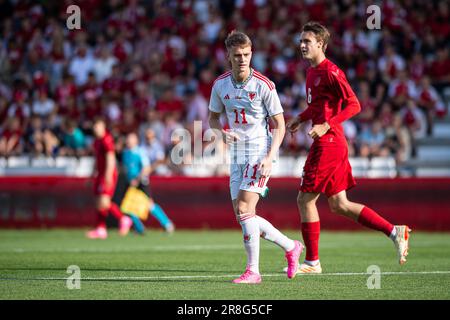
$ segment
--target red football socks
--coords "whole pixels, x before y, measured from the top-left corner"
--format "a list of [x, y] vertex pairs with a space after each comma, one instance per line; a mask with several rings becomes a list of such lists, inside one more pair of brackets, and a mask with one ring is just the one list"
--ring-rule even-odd
[[384, 233], [389, 237], [394, 227], [394, 225], [393, 225], [387, 221], [374, 211], [371, 209], [367, 207], [363, 207], [360, 214], [358, 218], [358, 223], [359, 223], [371, 229], [372, 229], [383, 232]]
[[108, 212], [108, 210], [98, 210], [98, 209], [96, 210], [97, 214], [97, 220], [96, 227], [99, 228], [106, 228], [106, 219]]
[[113, 216], [119, 220], [122, 218], [123, 214], [120, 210], [117, 204], [111, 202], [111, 207], [110, 205], [109, 211]]
[[302, 234], [303, 239], [306, 247], [306, 256], [305, 260], [312, 261], [319, 260], [319, 248], [320, 226], [320, 221], [315, 222], [306, 222], [301, 224]]

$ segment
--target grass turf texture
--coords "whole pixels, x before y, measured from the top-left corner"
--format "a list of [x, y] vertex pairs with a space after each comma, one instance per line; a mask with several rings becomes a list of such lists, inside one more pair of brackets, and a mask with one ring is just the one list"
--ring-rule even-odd
[[[236, 285], [229, 282], [244, 271], [245, 257], [241, 233], [237, 231], [178, 231], [171, 237], [159, 231], [150, 230], [144, 237], [132, 234], [122, 239], [113, 229], [106, 240], [89, 240], [84, 237], [85, 230], [44, 230], [34, 231], [0, 230], [0, 299], [199, 299], [203, 300], [216, 299], [437, 299], [450, 299], [450, 233], [411, 233], [410, 254], [406, 265], [399, 267], [393, 243], [380, 233], [372, 232], [321, 232], [320, 253], [324, 275], [299, 275], [291, 281], [281, 271], [286, 265], [283, 251], [272, 243], [262, 240], [260, 261], [263, 283], [259, 285]], [[68, 265], [78, 265], [81, 270], [81, 290], [69, 290], [66, 286]], [[369, 290], [367, 286], [367, 267], [376, 264], [381, 270], [381, 288]], [[292, 238], [299, 238], [297, 232], [286, 232]]]

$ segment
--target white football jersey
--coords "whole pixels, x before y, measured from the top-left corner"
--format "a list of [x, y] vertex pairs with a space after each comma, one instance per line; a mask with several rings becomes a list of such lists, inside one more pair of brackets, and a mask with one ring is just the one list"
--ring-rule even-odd
[[235, 144], [235, 150], [246, 155], [259, 155], [268, 153], [271, 143], [271, 134], [269, 128], [269, 117], [282, 113], [283, 111], [274, 83], [257, 71], [250, 69], [250, 75], [244, 83], [236, 83], [230, 70], [217, 78], [212, 89], [209, 107], [210, 111], [218, 113], [226, 112], [229, 126], [233, 131], [239, 135], [240, 141]]

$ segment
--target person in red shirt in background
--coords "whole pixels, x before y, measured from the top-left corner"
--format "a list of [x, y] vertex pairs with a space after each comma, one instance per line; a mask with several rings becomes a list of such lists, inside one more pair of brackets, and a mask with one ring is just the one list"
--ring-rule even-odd
[[132, 224], [132, 220], [121, 212], [117, 204], [113, 203], [111, 200], [114, 194], [118, 177], [118, 170], [116, 162], [114, 139], [107, 131], [105, 121], [100, 118], [95, 118], [93, 125], [93, 131], [96, 138], [94, 142], [95, 164], [94, 192], [96, 196], [96, 203], [97, 219], [96, 228], [88, 232], [86, 236], [91, 239], [103, 239], [107, 238], [106, 222], [106, 218], [109, 212], [119, 220], [119, 234], [123, 236], [127, 235]]
[[21, 141], [23, 134], [21, 127], [20, 119], [16, 117], [9, 117], [5, 122], [5, 130], [1, 133], [0, 138], [0, 157], [7, 157], [17, 155], [21, 153], [23, 148], [22, 147]]
[[299, 268], [298, 273], [321, 273], [322, 269], [320, 264], [318, 251], [319, 247], [320, 221], [316, 205], [319, 196], [323, 193], [328, 197], [328, 202], [331, 212], [345, 216], [367, 227], [384, 233], [393, 240], [396, 247], [400, 264], [405, 264], [408, 251], [408, 237], [410, 230], [407, 226], [395, 226], [366, 206], [352, 202], [347, 199], [346, 191], [356, 185], [348, 158], [348, 149], [342, 123], [360, 112], [360, 105], [342, 70], [325, 57], [325, 53], [330, 35], [327, 29], [319, 23], [310, 22], [303, 26], [300, 42], [301, 55], [310, 62], [311, 66], [307, 71], [306, 84], [306, 93], [308, 106], [299, 116], [292, 119], [287, 123], [287, 127], [291, 133], [297, 132], [303, 122], [311, 120], [313, 125], [308, 134], [314, 139], [303, 170], [302, 180], [297, 200], [302, 222], [301, 228], [306, 250], [306, 260]]

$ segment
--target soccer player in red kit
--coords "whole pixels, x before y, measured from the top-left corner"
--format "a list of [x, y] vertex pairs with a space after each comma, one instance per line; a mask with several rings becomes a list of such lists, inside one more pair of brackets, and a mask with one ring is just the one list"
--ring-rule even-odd
[[97, 223], [95, 229], [88, 232], [86, 236], [92, 239], [104, 239], [107, 237], [106, 222], [106, 218], [109, 212], [119, 220], [119, 235], [126, 235], [132, 225], [132, 220], [121, 212], [118, 206], [111, 201], [117, 184], [118, 172], [116, 162], [114, 141], [112, 136], [107, 132], [104, 120], [100, 119], [95, 119], [93, 126], [94, 134], [96, 138], [94, 142], [95, 164], [94, 192], [96, 196]]
[[306, 86], [307, 101], [308, 107], [299, 116], [292, 119], [287, 123], [287, 127], [290, 132], [296, 132], [304, 121], [312, 120], [312, 127], [309, 134], [314, 140], [305, 163], [300, 190], [297, 201], [302, 221], [301, 229], [306, 249], [306, 258], [299, 268], [298, 273], [321, 273], [322, 269], [320, 264], [318, 250], [319, 246], [320, 222], [316, 202], [321, 194], [325, 194], [328, 198], [328, 202], [331, 212], [345, 216], [367, 227], [384, 233], [393, 240], [398, 254], [399, 264], [405, 264], [408, 251], [408, 240], [410, 229], [405, 225], [395, 226], [364, 205], [352, 202], [347, 199], [346, 191], [356, 185], [348, 158], [348, 148], [341, 123], [355, 115], [360, 111], [360, 104], [348, 82], [343, 71], [325, 57], [325, 53], [330, 35], [327, 29], [317, 22], [309, 22], [303, 28], [300, 41], [300, 47], [303, 58], [309, 60], [311, 67], [307, 69]]

